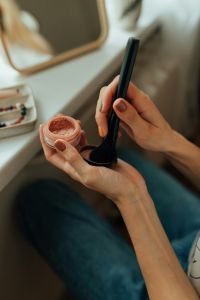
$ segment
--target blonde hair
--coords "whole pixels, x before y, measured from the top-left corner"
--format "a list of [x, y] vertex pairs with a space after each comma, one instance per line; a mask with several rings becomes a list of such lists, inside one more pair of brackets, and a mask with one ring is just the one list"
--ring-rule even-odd
[[30, 29], [22, 22], [21, 17], [21, 13], [20, 9], [17, 4], [14, 0], [0, 0], [0, 18], [2, 18], [2, 26], [4, 30], [7, 40], [8, 44], [17, 44], [23, 47], [33, 49], [43, 54], [53, 54], [52, 48], [45, 38], [41, 34]]

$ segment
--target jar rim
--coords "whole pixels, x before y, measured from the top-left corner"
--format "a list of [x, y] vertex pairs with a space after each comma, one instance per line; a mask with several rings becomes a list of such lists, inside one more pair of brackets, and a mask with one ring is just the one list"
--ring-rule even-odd
[[[47, 132], [48, 136], [54, 139], [66, 139], [66, 141], [70, 141], [69, 142], [75, 138], [80, 134], [81, 128], [79, 122], [75, 119], [69, 116], [61, 115], [54, 117], [49, 120], [46, 125]], [[66, 120], [73, 125], [74, 131], [70, 136], [61, 135], [56, 133], [53, 133], [50, 129], [50, 127], [53, 121], [59, 120], [60, 119], [64, 119]]]

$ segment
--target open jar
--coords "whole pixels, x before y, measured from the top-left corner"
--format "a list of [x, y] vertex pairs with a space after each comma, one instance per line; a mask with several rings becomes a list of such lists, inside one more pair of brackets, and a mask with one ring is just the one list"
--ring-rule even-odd
[[56, 148], [54, 146], [56, 140], [61, 139], [69, 143], [78, 149], [80, 148], [80, 144], [82, 133], [82, 132], [79, 121], [71, 117], [63, 115], [59, 115], [51, 119], [44, 125], [43, 129], [44, 139], [47, 145], [52, 148]]

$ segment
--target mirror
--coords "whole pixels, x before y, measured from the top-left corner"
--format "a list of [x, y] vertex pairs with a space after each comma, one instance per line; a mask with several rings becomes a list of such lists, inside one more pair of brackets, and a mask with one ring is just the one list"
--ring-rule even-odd
[[1, 41], [0, 48], [3, 48], [9, 62], [16, 70], [24, 74], [28, 74], [36, 72], [56, 64], [93, 50], [101, 46], [107, 37], [108, 29], [104, 0], [49, 0], [0, 0], [0, 29]]

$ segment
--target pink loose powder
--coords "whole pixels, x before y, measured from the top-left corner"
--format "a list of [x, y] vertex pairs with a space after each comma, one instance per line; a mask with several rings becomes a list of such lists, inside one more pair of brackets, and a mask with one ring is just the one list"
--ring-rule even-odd
[[53, 131], [54, 134], [64, 135], [67, 136], [71, 136], [74, 132], [74, 128], [71, 128], [67, 129], [61, 128], [61, 129]]
[[[60, 117], [51, 121], [49, 125], [49, 130], [54, 134], [63, 135], [68, 136], [68, 137], [73, 135], [75, 130], [75, 125], [69, 120], [65, 117]], [[76, 121], [75, 118], [74, 120]]]

